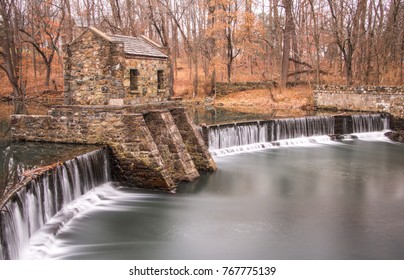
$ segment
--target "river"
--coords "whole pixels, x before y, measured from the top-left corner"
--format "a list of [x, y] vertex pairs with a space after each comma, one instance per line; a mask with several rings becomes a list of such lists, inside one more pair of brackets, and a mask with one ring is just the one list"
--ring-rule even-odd
[[[23, 245], [16, 255], [26, 259], [404, 259], [404, 175], [402, 171], [404, 166], [404, 145], [387, 141], [383, 134], [377, 132], [336, 142], [324, 137], [289, 140], [282, 134], [276, 134], [276, 145], [260, 145], [259, 150], [226, 148], [212, 151], [219, 170], [212, 174], [203, 174], [194, 182], [180, 184], [175, 194], [148, 191], [128, 188], [115, 182], [108, 182], [96, 187], [66, 207], [64, 211], [47, 222], [54, 223], [54, 227], [45, 226], [32, 236], [29, 244]], [[38, 144], [12, 144], [2, 141], [1, 165], [8, 177], [11, 169], [19, 177], [24, 170], [86, 152], [95, 148], [70, 145]], [[209, 110], [208, 114], [191, 109], [197, 123], [219, 123], [235, 117], [222, 110]], [[272, 113], [267, 116], [251, 115], [241, 115], [243, 120], [263, 119], [282, 116]], [[77, 172], [66, 171], [73, 182], [81, 182]], [[7, 120], [1, 126], [2, 133], [7, 133]], [[281, 120], [278, 127], [283, 127], [287, 122]]]
[[[274, 147], [258, 151], [214, 157], [220, 170], [213, 174], [204, 174], [196, 182], [180, 184], [176, 194], [170, 194], [129, 189], [124, 186], [114, 189], [109, 183], [100, 187], [99, 192], [109, 193], [103, 199], [68, 223], [46, 250], [45, 258], [58, 259], [404, 259], [404, 175], [402, 171], [404, 166], [404, 145], [385, 141], [365, 141], [356, 139], [342, 142], [329, 142], [299, 146]], [[35, 251], [25, 255], [30, 258], [38, 257]]]

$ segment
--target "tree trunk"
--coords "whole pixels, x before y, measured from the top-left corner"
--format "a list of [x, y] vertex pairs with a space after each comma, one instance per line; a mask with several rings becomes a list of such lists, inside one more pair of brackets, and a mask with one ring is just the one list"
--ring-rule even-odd
[[211, 75], [211, 83], [210, 81], [211, 87], [209, 95], [213, 97], [214, 98], [216, 98], [216, 71], [214, 68]]
[[[14, 5], [1, 0], [0, 5], [0, 16], [2, 19], [0, 22], [0, 43], [1, 55], [2, 61], [0, 65], [0, 69], [5, 72], [13, 90], [13, 102], [23, 102], [25, 95], [25, 90], [24, 83], [22, 83], [20, 75], [21, 71], [21, 53], [20, 51], [21, 45], [17, 38], [19, 38], [17, 25], [18, 21], [18, 14]], [[23, 113], [22, 106], [15, 106], [14, 114], [19, 114]]]
[[320, 39], [317, 21], [317, 16], [316, 16], [314, 7], [313, 0], [309, 0], [310, 4], [311, 11], [313, 20], [313, 34], [316, 51], [316, 84], [320, 84]]
[[231, 38], [231, 30], [228, 30], [231, 28], [226, 28], [228, 29], [227, 32], [227, 80], [229, 84], [231, 81], [232, 68], [233, 56], [233, 50]]
[[50, 85], [51, 69], [51, 63], [46, 63], [46, 69], [45, 84], [44, 82], [45, 87], [48, 87]]
[[291, 39], [291, 33], [293, 29], [292, 3], [292, 0], [283, 0], [284, 6], [285, 6], [285, 10], [286, 20], [284, 33], [283, 38], [283, 51], [281, 69], [281, 78], [280, 87], [285, 88], [287, 84], [288, 75], [289, 67], [290, 43]]

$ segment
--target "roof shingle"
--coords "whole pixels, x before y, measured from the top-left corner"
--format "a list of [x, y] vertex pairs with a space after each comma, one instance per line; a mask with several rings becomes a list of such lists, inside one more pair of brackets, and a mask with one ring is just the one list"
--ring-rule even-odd
[[147, 42], [145, 38], [139, 37], [134, 37], [119, 35], [109, 34], [105, 34], [110, 38], [112, 42], [122, 42], [124, 45], [124, 51], [126, 54], [133, 55], [152, 57], [163, 58], [167, 58], [167, 56], [156, 47]]

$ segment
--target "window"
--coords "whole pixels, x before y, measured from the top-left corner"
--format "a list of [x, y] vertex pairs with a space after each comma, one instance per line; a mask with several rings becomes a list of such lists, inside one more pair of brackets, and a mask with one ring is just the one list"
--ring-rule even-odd
[[157, 73], [157, 88], [158, 90], [162, 90], [166, 89], [164, 87], [164, 70], [158, 70]]
[[139, 71], [136, 69], [130, 69], [130, 90], [133, 91], [138, 91], [139, 89]]

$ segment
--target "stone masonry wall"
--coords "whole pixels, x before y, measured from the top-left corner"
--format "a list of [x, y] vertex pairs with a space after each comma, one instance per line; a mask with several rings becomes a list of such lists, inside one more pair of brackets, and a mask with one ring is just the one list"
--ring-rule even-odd
[[[125, 61], [126, 65], [126, 69], [124, 73], [124, 87], [126, 92], [128, 92], [124, 101], [125, 103], [130, 105], [164, 101], [169, 100], [169, 91], [167, 85], [167, 79], [169, 72], [168, 59], [157, 59], [143, 58], [141, 59], [133, 57], [126, 57]], [[130, 91], [130, 76], [129, 78], [130, 69], [135, 69], [139, 70], [138, 91]], [[163, 84], [164, 88], [159, 90], [157, 80], [157, 73], [158, 69], [164, 71], [164, 76], [165, 80]]]
[[[64, 46], [64, 75], [65, 97], [65, 104], [70, 105], [107, 105], [115, 102], [121, 105], [129, 105], [165, 101], [169, 99], [169, 93], [167, 81], [163, 82], [163, 89], [158, 89], [157, 71], [162, 70], [166, 81], [169, 73], [169, 65], [167, 59], [135, 56], [125, 54], [123, 43], [115, 42], [111, 42], [101, 36], [89, 30], [88, 30], [72, 43]], [[137, 69], [139, 72], [138, 84], [139, 88], [137, 91], [130, 91], [130, 69]]]
[[170, 111], [181, 135], [184, 142], [187, 150], [191, 156], [194, 163], [197, 169], [210, 172], [217, 170], [217, 167], [211, 155], [208, 150], [207, 145], [203, 137], [196, 127], [193, 123], [191, 118], [184, 108], [171, 108]]
[[[207, 156], [203, 151], [207, 152], [207, 148], [201, 139], [193, 144], [202, 146], [188, 153], [187, 142], [183, 142], [182, 137], [169, 111], [153, 112], [148, 114], [146, 123], [144, 114], [132, 113], [129, 107], [121, 106], [61, 106], [51, 109], [48, 115], [43, 116], [27, 115], [15, 115], [11, 116], [12, 132], [12, 139], [16, 141], [34, 141], [91, 144], [106, 144], [111, 147], [114, 164], [114, 178], [134, 186], [148, 188], [163, 189], [169, 191], [175, 189], [175, 182], [179, 180], [192, 180], [199, 176], [198, 170], [205, 170], [192, 161], [195, 157], [195, 150], [202, 151], [200, 157]], [[185, 124], [190, 119], [182, 119]], [[181, 131], [185, 132], [182, 126]], [[194, 133], [193, 129], [190, 134]]]
[[187, 150], [177, 127], [174, 122], [172, 115], [167, 111], [152, 111], [147, 113], [144, 117], [148, 127], [155, 127], [160, 129], [152, 129], [150, 130], [154, 140], [160, 152], [162, 157], [166, 163], [168, 172], [170, 173], [174, 181], [191, 181], [200, 176]]
[[320, 85], [315, 89], [314, 94], [315, 104], [317, 108], [330, 109], [361, 111], [386, 112], [391, 114], [396, 117], [400, 118], [404, 118], [404, 87], [369, 86], [357, 87], [326, 85]]
[[124, 73], [125, 67], [124, 50], [123, 44], [110, 42], [90, 31], [87, 31], [72, 44], [64, 46], [64, 56], [65, 104], [74, 105], [108, 105], [111, 98], [125, 98], [125, 91], [123, 85]]

